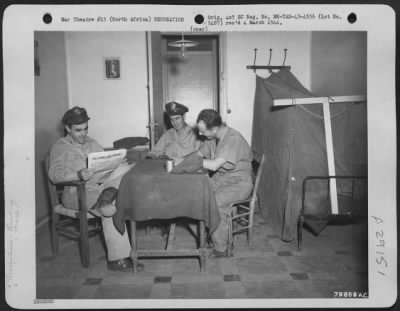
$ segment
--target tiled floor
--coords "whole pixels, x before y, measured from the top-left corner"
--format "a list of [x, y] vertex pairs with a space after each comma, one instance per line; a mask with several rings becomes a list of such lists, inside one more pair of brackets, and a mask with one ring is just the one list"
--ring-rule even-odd
[[[364, 294], [368, 292], [367, 245], [367, 224], [339, 226], [329, 226], [317, 237], [305, 230], [303, 234], [303, 251], [298, 251], [295, 242], [289, 243], [281, 241], [264, 219], [255, 214], [254, 246], [250, 248], [246, 245], [244, 234], [235, 243], [234, 256], [230, 258], [207, 259], [206, 272], [200, 272], [198, 258], [178, 258], [140, 259], [145, 266], [145, 270], [136, 274], [107, 271], [105, 252], [99, 235], [91, 239], [91, 264], [89, 268], [82, 268], [80, 262], [78, 244], [65, 238], [60, 238], [60, 253], [56, 259], [52, 257], [49, 234], [44, 225], [37, 234], [37, 298], [68, 299], [83, 299], [87, 298], [110, 299], [158, 299], [217, 298], [221, 299], [244, 298], [333, 298], [336, 292], [355, 292]], [[144, 230], [139, 230], [138, 245], [144, 248], [156, 245], [161, 246], [165, 241], [158, 228], [153, 228], [147, 236]], [[185, 228], [178, 226], [176, 230], [176, 239], [174, 243], [178, 247], [194, 246], [194, 240]]]

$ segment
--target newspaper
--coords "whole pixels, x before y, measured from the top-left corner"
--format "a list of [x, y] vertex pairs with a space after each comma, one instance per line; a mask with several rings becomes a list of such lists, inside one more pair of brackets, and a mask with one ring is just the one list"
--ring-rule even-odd
[[97, 182], [101, 182], [109, 176], [110, 176], [113, 171], [117, 168], [126, 157], [126, 153], [127, 153], [126, 149], [117, 149], [119, 150], [104, 151], [100, 152], [96, 152], [88, 154], [88, 169], [95, 168], [95, 175], [93, 178], [97, 180]]

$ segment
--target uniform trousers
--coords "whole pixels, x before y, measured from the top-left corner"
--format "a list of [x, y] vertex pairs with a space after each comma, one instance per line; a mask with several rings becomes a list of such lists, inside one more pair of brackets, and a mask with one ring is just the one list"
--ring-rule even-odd
[[230, 218], [232, 212], [231, 203], [248, 198], [252, 190], [253, 185], [251, 176], [230, 176], [227, 174], [213, 176], [212, 183], [220, 216], [220, 222], [217, 228], [212, 235], [212, 240], [214, 244], [214, 249], [220, 252], [223, 252], [227, 250]]
[[[109, 261], [111, 261], [129, 257], [131, 248], [126, 227], [123, 235], [120, 234], [114, 226], [112, 217], [101, 217], [103, 232], [107, 249], [107, 257]], [[118, 189], [122, 178], [135, 164], [128, 164], [124, 163], [114, 170], [110, 176], [102, 183], [98, 184], [87, 183], [86, 190], [86, 202], [88, 209], [91, 209], [104, 189], [111, 187]], [[72, 191], [70, 192], [64, 192], [62, 200], [65, 207], [72, 209], [78, 209], [78, 203], [76, 191]]]

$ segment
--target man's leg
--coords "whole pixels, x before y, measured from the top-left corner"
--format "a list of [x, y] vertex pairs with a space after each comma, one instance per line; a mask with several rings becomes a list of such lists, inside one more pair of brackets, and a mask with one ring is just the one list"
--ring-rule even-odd
[[101, 193], [96, 203], [93, 207], [92, 212], [97, 216], [112, 217], [116, 212], [115, 200], [118, 193], [118, 189], [122, 178], [135, 164], [122, 163], [121, 165], [114, 170], [112, 174], [108, 177], [107, 181], [102, 184], [102, 188], [104, 189]]
[[107, 179], [107, 180], [104, 184], [104, 189], [111, 187], [118, 189], [122, 178], [126, 173], [134, 167], [136, 163], [133, 163], [129, 164], [124, 162], [117, 167]]
[[229, 221], [229, 217], [231, 209], [229, 205], [219, 208], [220, 220], [220, 222], [217, 228], [213, 233], [212, 236], [212, 240], [214, 245], [214, 249], [218, 252], [223, 253], [227, 250], [228, 238]]
[[[126, 272], [132, 272], [132, 263], [129, 257], [131, 248], [126, 228], [125, 229], [125, 234], [121, 235], [114, 226], [113, 221], [111, 217], [101, 217], [102, 223], [102, 227], [107, 249], [108, 267], [110, 270]], [[101, 185], [96, 189], [87, 189], [86, 194], [87, 202], [87, 206], [91, 207], [96, 203], [97, 198], [102, 191], [103, 187]], [[77, 197], [76, 193], [63, 195], [63, 203], [68, 208], [77, 209]], [[138, 271], [143, 270], [143, 264], [138, 264]]]
[[107, 249], [107, 256], [109, 261], [113, 261], [129, 257], [131, 248], [126, 227], [123, 236], [117, 231], [114, 225], [111, 217], [102, 217], [102, 221], [103, 231]]
[[220, 217], [220, 222], [217, 228], [212, 235], [212, 239], [214, 244], [214, 248], [221, 256], [225, 254], [228, 244], [229, 224], [231, 212], [231, 203], [239, 200], [247, 199], [251, 192], [252, 186], [251, 181], [247, 179], [240, 183], [234, 184], [230, 183], [218, 185], [215, 190], [215, 195], [219, 211]]

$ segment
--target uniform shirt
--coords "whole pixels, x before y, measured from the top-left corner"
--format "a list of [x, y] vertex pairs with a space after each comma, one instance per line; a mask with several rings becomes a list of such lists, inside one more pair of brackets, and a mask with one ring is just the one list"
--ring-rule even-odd
[[214, 190], [217, 203], [220, 212], [220, 216], [223, 218], [230, 214], [230, 204], [236, 201], [246, 199], [250, 194], [253, 186], [251, 177], [252, 169], [251, 161], [253, 159], [250, 147], [247, 142], [240, 133], [233, 129], [228, 127], [224, 127], [220, 138], [217, 145], [215, 140], [208, 140], [200, 150], [203, 156], [212, 160], [218, 158], [222, 158], [226, 161], [212, 176], [210, 181]]
[[217, 145], [215, 140], [207, 141], [201, 149], [201, 153], [207, 158], [211, 159], [222, 158], [227, 161], [217, 170], [217, 176], [220, 175], [220, 176], [228, 174], [230, 176], [251, 176], [252, 168], [251, 162], [253, 158], [251, 150], [247, 142], [239, 132], [231, 128], [226, 126], [223, 131], [218, 143]]
[[[89, 153], [103, 151], [102, 146], [95, 140], [87, 136], [86, 141], [82, 144], [77, 143], [68, 135], [59, 139], [52, 147], [50, 153], [49, 178], [53, 183], [68, 181], [74, 181], [78, 180], [77, 172], [87, 167], [87, 157]], [[86, 182], [86, 191], [98, 193], [98, 186], [96, 180], [93, 178]], [[66, 187], [65, 186], [63, 196], [65, 200], [71, 196], [76, 196], [76, 187]]]
[[198, 150], [200, 146], [200, 142], [197, 137], [195, 133], [191, 127], [186, 124], [178, 135], [178, 131], [173, 128], [170, 129], [163, 134], [153, 149], [149, 154], [156, 156], [165, 155], [171, 158], [174, 157], [183, 157], [194, 151]]

